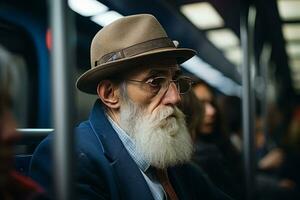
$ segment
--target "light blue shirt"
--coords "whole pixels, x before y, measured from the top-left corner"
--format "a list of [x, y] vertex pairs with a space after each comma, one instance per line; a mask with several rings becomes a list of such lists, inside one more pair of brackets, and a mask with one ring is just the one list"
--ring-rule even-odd
[[145, 160], [142, 156], [136, 149], [136, 145], [126, 132], [116, 123], [107, 115], [106, 115], [108, 119], [114, 130], [115, 130], [126, 149], [132, 158], [138, 166], [146, 181], [155, 200], [161, 200], [165, 199], [166, 195], [164, 190], [162, 186], [157, 179], [156, 176], [151, 173], [149, 169], [147, 172], [147, 168], [148, 170], [150, 166], [150, 163]]

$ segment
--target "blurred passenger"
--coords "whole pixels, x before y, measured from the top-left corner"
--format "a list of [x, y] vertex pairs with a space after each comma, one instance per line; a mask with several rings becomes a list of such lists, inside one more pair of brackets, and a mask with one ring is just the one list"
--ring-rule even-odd
[[14, 164], [13, 166], [14, 145], [19, 136], [16, 130], [16, 124], [11, 112], [11, 102], [8, 96], [8, 94], [4, 89], [0, 88], [0, 164], [0, 200], [22, 200], [45, 199], [42, 188], [29, 178], [22, 175], [13, 170]]
[[295, 152], [300, 152], [300, 106], [299, 106], [294, 109], [294, 110], [291, 121], [288, 127], [288, 133], [285, 137], [283, 142], [288, 149]]
[[187, 126], [192, 136], [194, 142], [195, 150], [192, 160], [201, 167], [216, 186], [226, 193], [237, 199], [241, 199], [242, 197], [241, 189], [237, 180], [236, 174], [238, 173], [232, 166], [237, 164], [235, 160], [229, 160], [225, 157], [224, 152], [229, 152], [233, 148], [226, 139], [222, 136], [219, 128], [217, 127], [218, 117], [217, 109], [214, 102], [214, 96], [209, 86], [205, 83], [199, 80], [194, 87], [194, 92], [190, 92], [182, 97], [181, 108], [186, 117]]
[[224, 128], [228, 134], [231, 142], [240, 153], [242, 150], [242, 119], [241, 100], [239, 97], [233, 96], [222, 96], [218, 101], [220, 109], [220, 112], [221, 118], [223, 122], [222, 123], [224, 126]]
[[186, 124], [193, 141], [194, 142], [197, 140], [200, 129], [203, 122], [204, 112], [204, 107], [203, 105], [195, 95], [193, 91], [192, 90], [188, 92], [183, 96], [182, 95], [182, 100], [179, 108], [181, 109], [185, 116]]
[[10, 87], [14, 83], [11, 83], [11, 74], [9, 69], [12, 67], [11, 62], [13, 60], [10, 52], [2, 46], [0, 44], [0, 200], [29, 200], [46, 199], [43, 189], [37, 184], [29, 178], [24, 176], [20, 174], [14, 170], [14, 165], [13, 161], [14, 155], [14, 146], [16, 142], [20, 137], [16, 130], [16, 123], [12, 111], [13, 106], [12, 105], [11, 95], [8, 91]]
[[[284, 133], [280, 133], [280, 135], [283, 135], [283, 141], [281, 141], [277, 138], [276, 140], [278, 144], [270, 148], [268, 144], [272, 140], [268, 132], [267, 136], [263, 131], [262, 126], [262, 120], [259, 116], [256, 120], [256, 149], [258, 153], [258, 171], [257, 180], [258, 198], [263, 200], [267, 199], [274, 200], [284, 199], [295, 200], [300, 198], [299, 186], [300, 182], [300, 174], [299, 170], [300, 164], [300, 149], [296, 150], [297, 146], [297, 139], [293, 136], [298, 135], [294, 131], [298, 129], [296, 128], [300, 121], [296, 113], [292, 118], [290, 125], [287, 125], [287, 131], [283, 131]], [[274, 124], [277, 126], [283, 126], [280, 124]]]
[[300, 198], [300, 170], [299, 172], [300, 164], [300, 106], [296, 107], [293, 112], [292, 117], [292, 118], [289, 124], [287, 133], [283, 140], [284, 153], [285, 157], [284, 161], [281, 166], [281, 170], [280, 175], [284, 178], [280, 183], [281, 187], [295, 188], [297, 194], [297, 198]]
[[[77, 86], [81, 91], [92, 94], [97, 94], [99, 98], [92, 109], [89, 120], [80, 124], [75, 133], [77, 141], [75, 149], [77, 161], [76, 178], [76, 190], [78, 199], [126, 199], [130, 200], [165, 199], [229, 199], [226, 195], [210, 184], [197, 166], [186, 163], [190, 160], [192, 153], [192, 144], [190, 136], [184, 122], [184, 116], [177, 106], [181, 99], [180, 94], [186, 93], [190, 89], [191, 80], [180, 75], [179, 64], [191, 58], [195, 53], [192, 49], [179, 48], [168, 38], [164, 30], [156, 19], [152, 15], [140, 14], [119, 19], [101, 29], [94, 38], [91, 45], [91, 62], [92, 68], [83, 74], [77, 81]], [[51, 152], [52, 136], [48, 136], [40, 145], [34, 155], [31, 168], [31, 175], [49, 190], [52, 168], [50, 152]]]
[[[193, 85], [193, 90], [196, 96], [201, 102], [203, 104], [204, 110], [204, 116], [202, 124], [199, 130], [202, 136], [215, 136], [214, 132], [220, 132], [221, 127], [219, 126], [220, 124], [218, 120], [220, 120], [218, 115], [216, 106], [215, 105], [215, 100], [214, 95], [210, 86], [203, 81], [199, 80]], [[218, 133], [219, 136], [222, 133]]]

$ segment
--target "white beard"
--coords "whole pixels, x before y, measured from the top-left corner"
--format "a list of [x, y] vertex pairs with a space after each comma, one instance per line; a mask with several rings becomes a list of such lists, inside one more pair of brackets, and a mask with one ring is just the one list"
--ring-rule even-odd
[[189, 161], [193, 151], [192, 141], [185, 124], [184, 115], [177, 107], [173, 108], [169, 106], [162, 106], [158, 108], [156, 113], [145, 115], [145, 110], [140, 106], [133, 104], [130, 100], [121, 106], [120, 115], [120, 126], [126, 131], [136, 144], [136, 149], [143, 157], [147, 161], [153, 166], [159, 168], [164, 168]]

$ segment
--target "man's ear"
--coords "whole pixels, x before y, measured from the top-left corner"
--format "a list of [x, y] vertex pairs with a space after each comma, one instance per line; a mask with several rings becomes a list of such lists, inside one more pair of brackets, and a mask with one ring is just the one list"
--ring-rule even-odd
[[97, 92], [98, 96], [105, 105], [110, 108], [114, 109], [118, 109], [120, 106], [120, 101], [119, 88], [109, 80], [104, 80], [100, 82], [97, 87]]

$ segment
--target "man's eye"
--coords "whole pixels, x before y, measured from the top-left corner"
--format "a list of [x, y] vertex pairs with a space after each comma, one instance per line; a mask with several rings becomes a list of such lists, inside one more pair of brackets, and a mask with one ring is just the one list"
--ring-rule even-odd
[[165, 78], [163, 77], [157, 77], [155, 78], [154, 78], [148, 81], [149, 85], [153, 87], [161, 87], [165, 81]]

